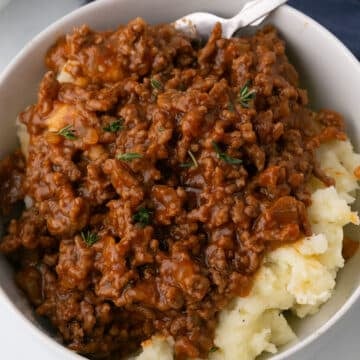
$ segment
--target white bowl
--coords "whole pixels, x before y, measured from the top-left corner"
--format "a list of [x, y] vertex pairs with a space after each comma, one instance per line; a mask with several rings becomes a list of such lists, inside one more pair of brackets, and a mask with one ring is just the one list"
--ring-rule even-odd
[[[43, 63], [45, 52], [58, 36], [73, 29], [73, 27], [85, 23], [96, 29], [110, 29], [139, 15], [150, 23], [169, 22], [193, 11], [208, 11], [224, 16], [234, 15], [245, 1], [233, 0], [210, 1], [206, 0], [182, 0], [178, 2], [165, 0], [103, 0], [95, 2], [76, 11], [56, 22], [31, 41], [9, 65], [0, 78], [0, 121], [1, 125], [0, 140], [0, 158], [16, 148], [15, 119], [19, 111], [35, 101], [39, 82], [45, 70]], [[283, 6], [271, 15], [266, 22], [274, 24], [286, 40], [290, 58], [296, 65], [304, 85], [310, 90], [310, 97], [314, 108], [327, 107], [337, 110], [345, 116], [348, 132], [356, 148], [360, 150], [360, 68], [359, 63], [346, 47], [324, 28], [310, 18], [288, 6]], [[323, 306], [318, 314], [292, 323], [299, 340], [282, 348], [279, 353], [271, 357], [272, 360], [289, 359], [292, 355], [317, 338], [332, 326], [354, 303], [360, 296], [360, 251], [338, 275], [336, 291], [330, 301]], [[12, 270], [4, 258], [0, 256], [0, 297], [2, 302], [8, 302], [18, 317], [22, 318], [23, 327], [37, 336], [50, 352], [62, 359], [80, 359], [81, 357], [64, 348], [45, 334], [46, 330], [34, 316], [32, 310], [14, 284]]]
[[10, 1], [11, 0], [0, 0], [0, 9], [6, 6]]

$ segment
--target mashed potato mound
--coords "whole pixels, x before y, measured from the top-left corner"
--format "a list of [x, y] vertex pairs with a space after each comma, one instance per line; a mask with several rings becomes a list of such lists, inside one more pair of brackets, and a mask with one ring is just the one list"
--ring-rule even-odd
[[[345, 265], [342, 255], [343, 227], [348, 223], [359, 224], [358, 214], [352, 211], [349, 205], [355, 200], [355, 192], [359, 187], [354, 171], [360, 164], [360, 155], [355, 153], [349, 141], [333, 141], [321, 146], [317, 153], [318, 158], [327, 174], [336, 179], [336, 186], [324, 188], [320, 183], [314, 180], [312, 184], [312, 204], [307, 210], [314, 234], [310, 237], [304, 238], [293, 244], [284, 246], [268, 253], [256, 277], [251, 293], [247, 297], [235, 299], [228, 307], [220, 312], [214, 342], [217, 348], [209, 354], [209, 360], [252, 360], [264, 352], [275, 353], [279, 347], [297, 338], [282, 313], [285, 310], [291, 310], [301, 318], [317, 312], [322, 304], [330, 298], [334, 290], [337, 271]], [[173, 360], [173, 342], [171, 338], [161, 338], [156, 336], [143, 343], [142, 353], [133, 359], [138, 360]]]
[[131, 360], [153, 360], [157, 359], [166, 360], [172, 360], [174, 356], [174, 342], [171, 337], [165, 338], [158, 336], [154, 336], [153, 338], [148, 340], [143, 343], [143, 350], [140, 355], [130, 359]]

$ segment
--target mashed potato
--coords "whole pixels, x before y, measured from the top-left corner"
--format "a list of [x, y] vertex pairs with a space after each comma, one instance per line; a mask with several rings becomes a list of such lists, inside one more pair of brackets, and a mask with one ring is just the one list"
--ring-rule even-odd
[[[227, 308], [221, 311], [214, 341], [217, 349], [209, 354], [209, 360], [252, 360], [263, 352], [276, 353], [279, 347], [297, 338], [281, 312], [289, 309], [301, 318], [317, 312], [322, 304], [330, 298], [334, 290], [337, 271], [345, 265], [342, 255], [343, 227], [348, 223], [359, 224], [358, 214], [351, 211], [349, 204], [355, 200], [355, 192], [359, 187], [354, 172], [355, 168], [360, 165], [360, 155], [355, 153], [349, 141], [334, 141], [321, 146], [317, 155], [326, 173], [336, 179], [336, 186], [325, 188], [315, 180], [312, 184], [312, 204], [307, 210], [314, 234], [310, 237], [304, 238], [293, 244], [285, 246], [267, 254], [257, 276], [251, 292], [249, 296], [235, 299]], [[137, 360], [173, 360], [173, 342], [171, 338], [154, 337], [143, 343], [142, 353], [133, 359]]]

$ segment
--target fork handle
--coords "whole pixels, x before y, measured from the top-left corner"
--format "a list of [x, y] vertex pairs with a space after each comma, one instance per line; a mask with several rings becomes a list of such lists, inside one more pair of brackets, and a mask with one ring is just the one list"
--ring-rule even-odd
[[225, 38], [229, 38], [233, 35], [235, 31], [252, 23], [265, 15], [266, 15], [281, 5], [287, 2], [287, 0], [254, 0], [251, 5], [245, 7], [235, 16], [227, 20], [223, 23], [223, 35]]

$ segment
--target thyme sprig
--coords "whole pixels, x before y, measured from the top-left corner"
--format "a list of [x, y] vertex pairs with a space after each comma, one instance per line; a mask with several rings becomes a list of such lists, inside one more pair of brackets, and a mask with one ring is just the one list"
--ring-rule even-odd
[[210, 347], [209, 353], [213, 353], [219, 350], [219, 347], [215, 346], [214, 345], [211, 349]]
[[150, 209], [143, 207], [144, 208], [140, 208], [133, 216], [133, 220], [134, 222], [139, 224], [142, 227], [144, 227], [148, 225], [152, 222], [152, 213], [153, 213]]
[[100, 238], [97, 234], [90, 231], [91, 230], [86, 230], [88, 231], [81, 232], [81, 236], [84, 241], [85, 242], [87, 246], [91, 246], [96, 243], [99, 239]]
[[163, 85], [160, 80], [158, 80], [154, 78], [153, 77], [150, 81], [151, 87], [155, 90], [161, 90], [163, 89]]
[[154, 101], [156, 101], [158, 95], [161, 90], [163, 90], [164, 87], [161, 81], [157, 79], [153, 78], [150, 79], [150, 84], [153, 90], [152, 92], [151, 99]]
[[132, 152], [128, 152], [130, 153], [117, 154], [116, 157], [119, 160], [126, 161], [124, 162], [129, 162], [135, 159], [139, 159], [143, 157], [143, 155], [138, 153]]
[[214, 149], [217, 154], [218, 158], [229, 164], [234, 165], [241, 164], [243, 161], [240, 159], [231, 157], [226, 153], [221, 151], [220, 147], [219, 146], [216, 142], [212, 141], [212, 145]]
[[187, 168], [193, 167], [197, 168], [199, 166], [197, 161], [193, 153], [189, 150], [188, 149], [188, 154], [191, 160], [192, 161], [180, 164], [180, 167]]
[[124, 128], [123, 123], [124, 123], [124, 119], [122, 118], [119, 119], [114, 121], [106, 126], [103, 127], [103, 130], [107, 132], [115, 133], [123, 129]]
[[77, 139], [77, 137], [72, 125], [68, 125], [64, 127], [57, 132], [56, 133], [56, 134], [61, 136], [69, 140], [73, 140]]
[[254, 99], [256, 95], [256, 91], [254, 89], [250, 89], [250, 81], [247, 81], [243, 87], [241, 89], [237, 98], [237, 100], [244, 108], [248, 108], [249, 106], [249, 102]]

